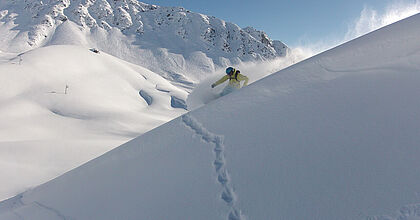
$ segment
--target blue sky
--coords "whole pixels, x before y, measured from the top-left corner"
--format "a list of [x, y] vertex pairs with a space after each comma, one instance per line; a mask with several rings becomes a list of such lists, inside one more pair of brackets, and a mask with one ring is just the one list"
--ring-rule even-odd
[[280, 40], [291, 46], [342, 38], [348, 32], [350, 27], [360, 18], [363, 10], [370, 9], [380, 14], [385, 12], [388, 7], [393, 4], [399, 3], [399, 5], [416, 4], [420, 5], [418, 0], [348, 0], [344, 1], [336, 0], [318, 0], [314, 1], [292, 0], [263, 0], [255, 1], [233, 0], [216, 0], [208, 1], [186, 0], [143, 0], [143, 2], [163, 6], [181, 6], [195, 12], [214, 16], [224, 20], [238, 24], [241, 27], [251, 26], [264, 31], [273, 39]]

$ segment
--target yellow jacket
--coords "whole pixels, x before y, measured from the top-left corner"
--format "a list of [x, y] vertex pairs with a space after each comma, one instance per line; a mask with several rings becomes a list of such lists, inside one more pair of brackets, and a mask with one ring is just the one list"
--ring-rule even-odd
[[[231, 86], [239, 89], [241, 86], [240, 82], [243, 81], [244, 81], [243, 86], [241, 87], [247, 86], [248, 82], [248, 77], [241, 74], [240, 73], [234, 73], [231, 75], [227, 75], [223, 76], [223, 77], [213, 84], [213, 88], [214, 87], [224, 82], [229, 79], [229, 86]], [[235, 76], [237, 74], [236, 78]]]

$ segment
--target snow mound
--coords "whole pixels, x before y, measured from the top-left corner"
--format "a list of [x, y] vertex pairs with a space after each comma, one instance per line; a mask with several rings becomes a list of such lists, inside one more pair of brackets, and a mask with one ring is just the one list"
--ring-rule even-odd
[[[15, 56], [5, 55], [5, 60], [0, 65], [0, 128], [0, 160], [3, 164], [0, 169], [1, 176], [17, 180], [0, 182], [0, 198], [7, 198], [12, 192], [21, 191], [30, 186], [37, 185], [93, 158], [121, 144], [186, 112], [183, 108], [174, 108], [171, 104], [172, 96], [185, 101], [188, 93], [177, 88], [157, 74], [109, 55], [101, 51], [94, 53], [87, 48], [76, 46], [48, 46]], [[145, 91], [153, 102], [149, 104], [139, 95], [139, 91]], [[62, 161], [46, 156], [49, 152], [54, 152]], [[29, 173], [38, 173], [38, 178]], [[26, 160], [15, 159], [22, 157]], [[20, 170], [12, 173], [11, 170]]]

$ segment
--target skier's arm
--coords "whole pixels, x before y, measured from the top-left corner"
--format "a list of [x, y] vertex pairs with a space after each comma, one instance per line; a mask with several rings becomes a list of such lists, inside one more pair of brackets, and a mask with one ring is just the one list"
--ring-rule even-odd
[[212, 87], [214, 87], [224, 82], [230, 78], [228, 77], [230, 76], [226, 75], [220, 79], [213, 84], [212, 83]]

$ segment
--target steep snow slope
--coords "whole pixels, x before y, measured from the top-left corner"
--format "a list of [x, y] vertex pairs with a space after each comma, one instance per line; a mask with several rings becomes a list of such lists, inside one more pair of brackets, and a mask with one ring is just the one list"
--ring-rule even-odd
[[420, 33], [420, 15], [416, 15], [345, 44], [272, 75], [239, 91], [189, 113], [143, 135], [100, 157], [45, 184], [21, 194], [0, 204], [0, 219], [21, 219], [29, 217], [33, 219], [227, 219], [231, 220], [248, 219], [420, 219], [419, 207], [420, 177], [419, 166], [420, 144], [420, 88], [420, 47], [418, 40]]
[[[105, 53], [93, 53], [87, 48], [71, 46], [51, 46], [38, 49], [16, 56], [5, 55], [6, 62], [0, 64], [0, 175], [4, 181], [0, 182], [0, 198], [5, 199], [24, 189], [44, 182], [99, 155], [112, 148], [186, 112], [182, 107], [182, 100], [186, 99], [187, 93], [177, 88], [158, 75], [144, 68], [126, 62]], [[180, 102], [174, 104], [174, 98]]]
[[133, 63], [139, 64], [156, 72], [182, 86], [191, 87], [191, 83], [199, 80], [211, 73], [219, 66], [223, 66], [241, 61], [250, 61], [270, 59], [286, 55], [288, 48], [282, 42], [271, 40], [264, 32], [251, 28], [242, 29], [236, 25], [213, 17], [197, 13], [178, 7], [161, 7], [147, 4], [133, 0], [112, 1], [108, 0], [51, 0], [45, 1], [17, 0], [0, 2], [0, 50], [18, 53], [45, 45], [58, 44], [73, 44], [99, 48], [113, 55]]

